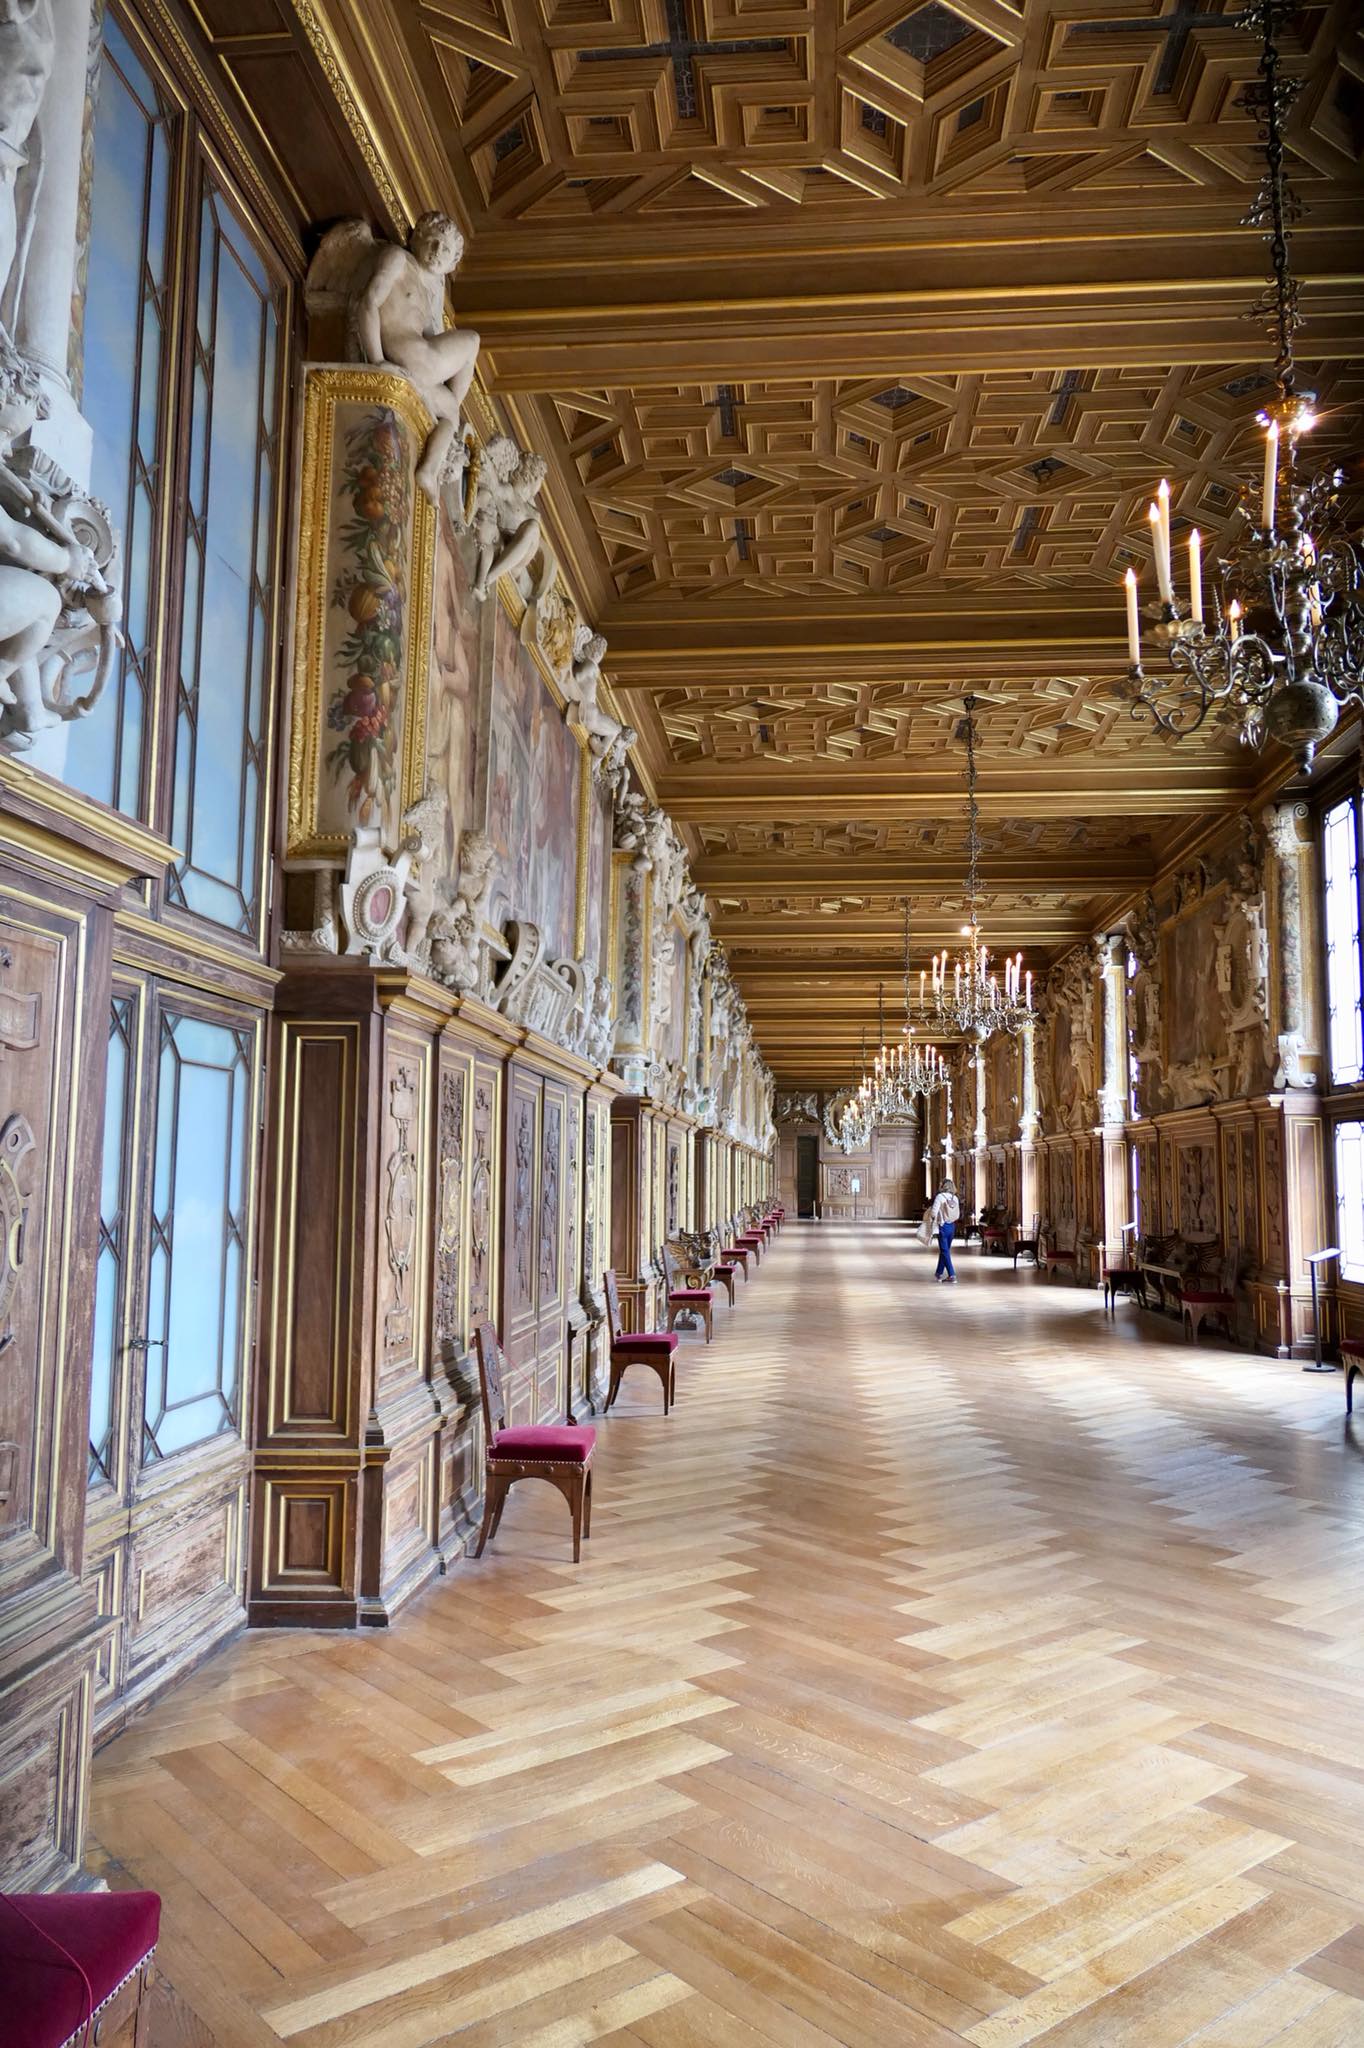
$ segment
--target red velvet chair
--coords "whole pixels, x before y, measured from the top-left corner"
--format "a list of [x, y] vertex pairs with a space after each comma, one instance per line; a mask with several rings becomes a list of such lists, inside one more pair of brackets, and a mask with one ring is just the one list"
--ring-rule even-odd
[[488, 1541], [496, 1534], [510, 1489], [519, 1478], [536, 1478], [547, 1481], [563, 1494], [571, 1509], [574, 1563], [580, 1560], [582, 1538], [590, 1535], [592, 1491], [591, 1461], [596, 1441], [596, 1430], [588, 1425], [528, 1425], [507, 1427], [501, 1367], [503, 1354], [492, 1324], [481, 1322], [475, 1334], [486, 1442], [485, 1507], [475, 1557], [481, 1556]]
[[150, 2018], [146, 1995], [152, 1980], [152, 1963], [159, 1935], [161, 1900], [154, 1891], [126, 1891], [102, 1893], [0, 1894], [0, 2041], [26, 2048], [85, 2048], [85, 2042], [110, 2041], [132, 2021], [137, 2048], [150, 2041]]
[[1179, 1309], [1186, 1340], [1195, 1341], [1205, 1320], [1214, 1319], [1222, 1322], [1229, 1340], [1234, 1342], [1236, 1294], [1240, 1265], [1239, 1255], [1233, 1251], [1211, 1266], [1200, 1262], [1180, 1284], [1178, 1292]]
[[675, 1353], [680, 1339], [674, 1331], [625, 1333], [622, 1324], [618, 1288], [614, 1269], [606, 1269], [604, 1280], [610, 1342], [609, 1383], [605, 1411], [609, 1412], [615, 1401], [626, 1370], [633, 1364], [644, 1364], [657, 1373], [663, 1386], [665, 1416], [669, 1413], [675, 1397]]
[[735, 1307], [735, 1283], [742, 1269], [737, 1260], [719, 1254], [711, 1271], [711, 1278], [725, 1289], [730, 1309]]
[[1062, 1245], [1056, 1233], [1048, 1233], [1045, 1238], [1045, 1247], [1043, 1255], [1043, 1262], [1048, 1279], [1059, 1271], [1067, 1272], [1074, 1283], [1078, 1280], [1078, 1267], [1077, 1252], [1073, 1244], [1069, 1246]]
[[767, 1246], [767, 1234], [746, 1223], [740, 1217], [734, 1236], [735, 1245], [747, 1248], [753, 1256], [755, 1265], [760, 1264], [762, 1256]]
[[694, 1313], [700, 1316], [704, 1325], [707, 1344], [711, 1341], [713, 1333], [713, 1291], [709, 1286], [689, 1284], [695, 1275], [685, 1273], [670, 1249], [665, 1244], [663, 1256], [667, 1281], [668, 1331], [673, 1332], [677, 1319], [683, 1314]]
[[749, 1260], [756, 1257], [751, 1247], [740, 1243], [735, 1233], [735, 1225], [732, 1219], [723, 1225], [717, 1233], [721, 1248], [720, 1262], [736, 1268], [747, 1283], [749, 1276]]

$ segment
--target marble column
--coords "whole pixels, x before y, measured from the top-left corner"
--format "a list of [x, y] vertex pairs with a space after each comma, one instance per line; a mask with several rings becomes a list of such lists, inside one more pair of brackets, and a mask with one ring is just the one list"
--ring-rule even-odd
[[1261, 817], [1274, 859], [1274, 884], [1271, 895], [1273, 983], [1271, 993], [1271, 1026], [1277, 1049], [1275, 1088], [1314, 1089], [1320, 1085], [1325, 1048], [1321, 999], [1311, 964], [1321, 957], [1321, 918], [1317, 871], [1318, 853], [1313, 817], [1306, 802], [1288, 801], [1267, 806]]
[[1124, 933], [1116, 932], [1100, 937], [1098, 951], [1103, 990], [1102, 1067], [1099, 1102], [1102, 1149], [1103, 1253], [1109, 1267], [1123, 1263], [1123, 1226], [1130, 1222], [1130, 1187], [1127, 1134], [1128, 1089], [1127, 945]]

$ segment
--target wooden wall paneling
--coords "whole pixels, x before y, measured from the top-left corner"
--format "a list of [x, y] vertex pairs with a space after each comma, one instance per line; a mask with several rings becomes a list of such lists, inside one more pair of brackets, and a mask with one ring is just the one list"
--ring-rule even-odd
[[538, 1212], [543, 1094], [541, 1077], [515, 1059], [508, 1068], [504, 1140], [503, 1213], [504, 1266], [499, 1334], [508, 1363], [505, 1385], [508, 1423], [515, 1425], [531, 1424], [536, 1418], [539, 1324], [537, 1290]]
[[570, 1124], [576, 1133], [577, 1104], [564, 1080], [546, 1075], [542, 1082], [541, 1156], [536, 1219], [536, 1421], [548, 1423], [563, 1420], [569, 1406], [568, 1369], [568, 1220], [571, 1198], [576, 1199], [577, 1161], [570, 1170]]
[[436, 1033], [444, 1024], [444, 1015], [410, 1020], [385, 997], [382, 1052], [378, 1065], [379, 1099], [371, 1107], [379, 1133], [379, 1173], [375, 1211], [372, 1409], [365, 1428], [362, 1486], [365, 1494], [361, 1549], [361, 1622], [385, 1624], [438, 1567], [439, 1463], [443, 1411], [432, 1379], [428, 1331], [430, 1254], [433, 1243], [434, 1156], [431, 1082], [436, 1063]]
[[621, 1095], [613, 1100], [610, 1107], [611, 1173], [610, 1263], [617, 1274], [623, 1323], [628, 1332], [647, 1328], [652, 1282], [648, 1247], [650, 1224], [651, 1130], [643, 1097]]
[[0, 1886], [79, 1885], [95, 1661], [110, 1625], [98, 1618], [95, 1591], [81, 1578], [94, 1269], [112, 932], [108, 912], [72, 891], [36, 886], [25, 871], [0, 869], [0, 1335], [0, 1811]]
[[[379, 1027], [372, 1014], [333, 1017], [278, 1015], [273, 1024], [273, 1080], [267, 1180], [269, 1215], [265, 1353], [257, 1395], [251, 1618], [256, 1623], [306, 1620], [309, 1625], [352, 1626], [358, 1617], [361, 1435], [371, 1396], [359, 1370], [370, 1314], [371, 1267], [364, 1251], [365, 1219], [377, 1170], [376, 1139], [366, 1110]], [[313, 988], [281, 990], [281, 1003], [308, 1002]]]
[[482, 1489], [481, 1412], [468, 1347], [470, 1161], [474, 1051], [447, 1025], [438, 1044], [436, 1077], [431, 1306], [431, 1379], [445, 1417], [440, 1443], [437, 1542], [445, 1566], [461, 1551], [476, 1526], [476, 1507]]

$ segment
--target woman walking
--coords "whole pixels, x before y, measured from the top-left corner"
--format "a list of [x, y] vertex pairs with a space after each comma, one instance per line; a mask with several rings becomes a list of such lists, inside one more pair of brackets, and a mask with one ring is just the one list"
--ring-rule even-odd
[[928, 1213], [928, 1223], [931, 1231], [936, 1234], [938, 1246], [938, 1262], [934, 1279], [940, 1283], [957, 1284], [951, 1254], [955, 1224], [960, 1214], [960, 1206], [952, 1181], [945, 1180], [934, 1197]]

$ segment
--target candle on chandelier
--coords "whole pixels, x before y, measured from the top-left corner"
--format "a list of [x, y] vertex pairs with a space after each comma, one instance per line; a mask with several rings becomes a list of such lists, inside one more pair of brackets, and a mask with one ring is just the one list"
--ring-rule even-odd
[[1025, 998], [1027, 1010], [1032, 1011], [1032, 972], [1028, 969], [1025, 979]]
[[1266, 440], [1263, 486], [1263, 511], [1262, 524], [1266, 533], [1272, 536], [1275, 522], [1278, 459], [1280, 436], [1279, 424], [1276, 418], [1269, 423]]
[[1188, 541], [1191, 617], [1197, 624], [1202, 624], [1204, 619], [1201, 555], [1201, 536], [1198, 529], [1194, 528], [1190, 532]]
[[961, 967], [959, 961], [954, 968], [954, 990], [956, 998], [959, 1000], [960, 996], [961, 976]]
[[923, 1007], [925, 999], [925, 971], [920, 969], [919, 982], [919, 999], [920, 1007]]
[[[1310, 619], [1314, 631], [1320, 630], [1322, 622], [1323, 610], [1321, 601], [1320, 582], [1314, 579], [1307, 592]], [[1304, 535], [1303, 542], [1304, 555], [1309, 566], [1315, 568], [1317, 559], [1315, 543], [1311, 535]]]
[[1135, 571], [1130, 565], [1126, 570], [1124, 579], [1125, 585], [1128, 645], [1131, 667], [1140, 668], [1140, 633], [1138, 603], [1138, 583]]
[[1173, 597], [1168, 564], [1162, 541], [1160, 507], [1154, 502], [1149, 506], [1148, 515], [1152, 530], [1153, 557], [1159, 595], [1164, 603], [1172, 603]]
[[1239, 600], [1233, 598], [1228, 607], [1227, 617], [1228, 637], [1231, 644], [1235, 645], [1241, 636], [1243, 611]]

